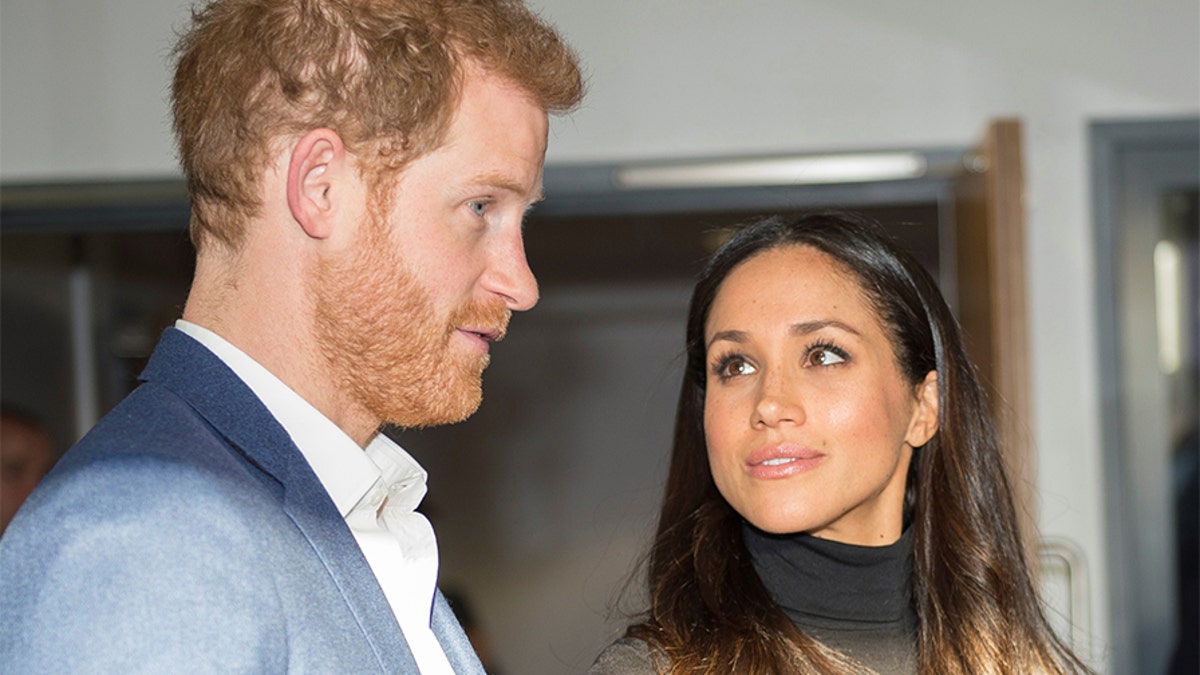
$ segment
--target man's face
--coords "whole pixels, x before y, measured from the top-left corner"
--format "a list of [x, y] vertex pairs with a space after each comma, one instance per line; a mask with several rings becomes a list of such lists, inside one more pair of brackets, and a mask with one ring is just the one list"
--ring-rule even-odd
[[334, 385], [379, 422], [414, 427], [458, 422], [475, 412], [481, 400], [481, 375], [489, 360], [489, 344], [503, 336], [511, 311], [532, 308], [538, 297], [537, 284], [525, 259], [521, 221], [530, 204], [539, 199], [548, 125], [545, 110], [505, 79], [472, 69], [465, 79], [461, 101], [442, 146], [408, 164], [392, 189], [388, 212], [373, 214], [363, 237], [339, 258], [325, 262], [316, 281], [319, 345], [332, 366]]

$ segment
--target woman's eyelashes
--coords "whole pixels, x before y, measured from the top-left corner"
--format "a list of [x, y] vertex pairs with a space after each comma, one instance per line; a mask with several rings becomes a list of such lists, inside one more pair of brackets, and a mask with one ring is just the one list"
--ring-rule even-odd
[[[843, 365], [851, 361], [849, 353], [831, 341], [823, 340], [808, 345], [803, 351], [800, 366], [807, 368], [821, 368]], [[737, 352], [729, 352], [722, 354], [713, 360], [711, 368], [712, 374], [723, 383], [734, 378], [758, 373], [758, 367], [744, 354]]]
[[736, 377], [752, 374], [757, 370], [743, 355], [736, 353], [726, 353], [715, 359], [712, 369], [713, 373], [720, 381], [724, 382]]
[[839, 365], [848, 362], [850, 358], [848, 353], [831, 341], [818, 341], [806, 347], [803, 365], [807, 367], [819, 367]]

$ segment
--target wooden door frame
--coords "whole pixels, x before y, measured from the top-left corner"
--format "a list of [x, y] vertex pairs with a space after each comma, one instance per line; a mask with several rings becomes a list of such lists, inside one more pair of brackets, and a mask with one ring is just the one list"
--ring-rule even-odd
[[1036, 465], [1033, 449], [1028, 317], [1026, 283], [1023, 155], [1021, 122], [1015, 118], [991, 121], [980, 142], [964, 163], [964, 170], [954, 184], [958, 314], [968, 352], [978, 371], [996, 421], [1029, 562], [1036, 562], [1037, 540]]

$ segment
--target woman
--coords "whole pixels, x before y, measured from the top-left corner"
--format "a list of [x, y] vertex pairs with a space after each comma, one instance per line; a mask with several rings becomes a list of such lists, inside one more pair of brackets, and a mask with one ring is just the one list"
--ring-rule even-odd
[[791, 673], [795, 672], [1042, 673], [1086, 672], [1086, 668], [1055, 636], [1043, 615], [1025, 562], [1012, 499], [983, 393], [964, 351], [957, 325], [929, 274], [870, 225], [844, 216], [818, 215], [793, 220], [771, 218], [742, 229], [714, 255], [693, 292], [687, 327], [687, 364], [677, 412], [673, 451], [656, 538], [648, 558], [649, 612], [598, 658], [592, 673]]

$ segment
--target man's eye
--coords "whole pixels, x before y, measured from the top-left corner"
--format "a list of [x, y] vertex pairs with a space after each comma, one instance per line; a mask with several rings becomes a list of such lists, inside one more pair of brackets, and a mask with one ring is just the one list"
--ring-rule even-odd
[[485, 214], [488, 206], [487, 202], [480, 200], [473, 200], [467, 203], [468, 205], [475, 215], [481, 217]]

